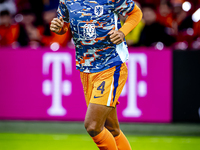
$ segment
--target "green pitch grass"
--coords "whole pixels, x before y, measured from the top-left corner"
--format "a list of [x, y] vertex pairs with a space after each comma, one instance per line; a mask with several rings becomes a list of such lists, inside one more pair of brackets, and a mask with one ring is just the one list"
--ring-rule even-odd
[[[0, 150], [98, 150], [98, 149], [89, 136], [85, 134], [39, 134], [5, 133], [0, 133]], [[130, 142], [131, 145], [133, 150], [200, 150], [200, 137], [184, 136], [136, 136], [128, 135], [127, 137]]]

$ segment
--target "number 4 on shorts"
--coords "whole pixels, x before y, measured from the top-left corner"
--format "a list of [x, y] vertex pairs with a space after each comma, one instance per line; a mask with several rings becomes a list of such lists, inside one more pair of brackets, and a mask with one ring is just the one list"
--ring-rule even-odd
[[105, 88], [105, 81], [103, 81], [97, 89], [98, 90], [102, 91], [101, 92], [102, 95], [105, 90], [104, 86]]

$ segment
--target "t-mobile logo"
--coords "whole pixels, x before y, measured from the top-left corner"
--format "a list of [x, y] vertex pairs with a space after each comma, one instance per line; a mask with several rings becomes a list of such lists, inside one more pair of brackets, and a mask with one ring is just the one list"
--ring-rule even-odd
[[123, 116], [128, 117], [140, 117], [142, 113], [142, 111], [138, 108], [137, 103], [137, 98], [138, 96], [143, 97], [145, 97], [147, 93], [147, 84], [144, 80], [138, 81], [137, 76], [138, 72], [137, 71], [137, 64], [140, 66], [141, 70], [141, 74], [144, 78], [147, 74], [147, 56], [144, 54], [139, 54], [135, 53], [137, 54], [130, 54], [129, 60], [128, 63], [128, 71], [129, 69], [128, 81], [123, 91], [122, 92], [121, 96], [123, 96], [127, 94], [127, 106], [123, 112]]
[[64, 65], [66, 75], [71, 75], [72, 73], [72, 59], [70, 54], [68, 53], [45, 53], [43, 56], [43, 73], [44, 75], [48, 75], [50, 74], [49, 69], [50, 71], [50, 64], [52, 64], [52, 81], [48, 80], [48, 79], [43, 81], [43, 94], [47, 96], [52, 95], [52, 103], [51, 107], [47, 110], [47, 113], [52, 116], [64, 116], [67, 112], [67, 111], [62, 105], [62, 95], [67, 96], [71, 94], [71, 87], [72, 85], [70, 81], [68, 80], [62, 80], [62, 65]]

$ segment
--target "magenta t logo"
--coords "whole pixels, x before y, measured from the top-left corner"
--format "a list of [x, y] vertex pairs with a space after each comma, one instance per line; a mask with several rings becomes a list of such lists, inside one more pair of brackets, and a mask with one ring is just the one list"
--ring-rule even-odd
[[143, 97], [145, 97], [147, 93], [147, 84], [144, 80], [138, 81], [137, 76], [138, 72], [137, 71], [137, 66], [139, 65], [141, 69], [141, 75], [145, 77], [147, 74], [147, 57], [145, 54], [141, 53], [133, 53], [135, 54], [130, 54], [130, 56], [128, 62], [128, 68], [129, 72], [128, 77], [128, 81], [125, 86], [125, 87], [122, 92], [121, 96], [125, 96], [123, 95], [127, 94], [127, 106], [122, 113], [124, 117], [140, 117], [142, 114], [142, 110], [139, 109], [137, 105], [137, 98], [138, 96]]
[[62, 105], [62, 95], [67, 96], [71, 94], [72, 85], [70, 81], [68, 80], [63, 80], [62, 77], [62, 65], [64, 65], [65, 70], [65, 74], [70, 75], [72, 74], [72, 59], [70, 54], [68, 53], [52, 53], [48, 52], [50, 53], [45, 53], [43, 56], [43, 74], [46, 75], [50, 74], [49, 70], [50, 68], [50, 64], [52, 64], [52, 81], [48, 80], [48, 79], [43, 81], [43, 94], [47, 96], [52, 95], [52, 103], [51, 107], [47, 110], [47, 113], [51, 116], [62, 116], [66, 115], [67, 111]]

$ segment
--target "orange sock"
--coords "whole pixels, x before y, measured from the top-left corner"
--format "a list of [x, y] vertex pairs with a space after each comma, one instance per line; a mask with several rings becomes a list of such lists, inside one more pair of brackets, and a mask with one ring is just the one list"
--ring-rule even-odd
[[99, 134], [94, 137], [92, 137], [93, 141], [96, 143], [97, 147], [101, 150], [118, 150], [117, 147], [115, 140], [112, 134], [105, 128], [99, 133]]
[[126, 137], [121, 130], [119, 135], [115, 137], [116, 145], [117, 143], [118, 150], [131, 150], [131, 146], [130, 146], [129, 142]]

